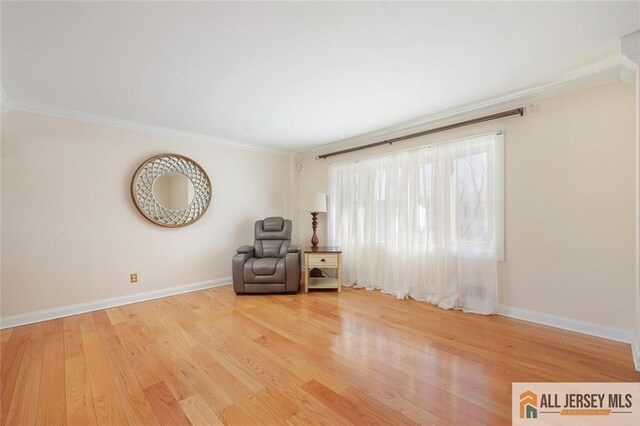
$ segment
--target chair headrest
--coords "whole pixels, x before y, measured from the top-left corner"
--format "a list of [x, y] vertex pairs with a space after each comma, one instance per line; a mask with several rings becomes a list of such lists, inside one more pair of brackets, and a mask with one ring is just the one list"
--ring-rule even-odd
[[281, 231], [283, 229], [284, 225], [284, 218], [280, 217], [268, 217], [263, 220], [263, 229], [264, 231], [273, 232]]
[[270, 217], [263, 220], [256, 221], [254, 230], [255, 240], [290, 240], [292, 233], [292, 222], [281, 217]]

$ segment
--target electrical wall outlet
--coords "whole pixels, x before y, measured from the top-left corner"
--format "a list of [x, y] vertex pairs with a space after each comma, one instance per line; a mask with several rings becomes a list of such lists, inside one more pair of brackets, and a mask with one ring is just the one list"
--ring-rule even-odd
[[134, 273], [130, 274], [130, 282], [132, 283], [136, 283], [138, 282], [138, 278], [137, 273]]

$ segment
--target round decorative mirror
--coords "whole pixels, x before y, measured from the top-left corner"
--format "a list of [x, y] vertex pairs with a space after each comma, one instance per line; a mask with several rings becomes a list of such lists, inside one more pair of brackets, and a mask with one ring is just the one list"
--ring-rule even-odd
[[142, 215], [153, 223], [167, 227], [181, 227], [194, 223], [206, 212], [211, 200], [211, 184], [205, 171], [194, 161], [184, 156], [177, 154], [162, 154], [148, 159], [138, 168], [133, 177], [131, 185], [131, 194], [135, 205]]

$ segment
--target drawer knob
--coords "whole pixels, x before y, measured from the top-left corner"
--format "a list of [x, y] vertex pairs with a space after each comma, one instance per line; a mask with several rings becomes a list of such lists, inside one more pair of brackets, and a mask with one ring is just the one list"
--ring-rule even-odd
[[322, 260], [321, 258], [321, 262], [325, 262], [327, 261], [323, 258]]

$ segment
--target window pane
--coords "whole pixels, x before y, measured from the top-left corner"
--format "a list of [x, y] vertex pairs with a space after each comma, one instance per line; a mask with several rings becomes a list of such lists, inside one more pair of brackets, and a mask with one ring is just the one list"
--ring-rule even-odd
[[456, 194], [457, 198], [456, 208], [457, 224], [457, 237], [461, 242], [482, 243], [490, 243], [492, 238], [490, 231], [490, 225], [488, 213], [489, 209], [487, 163], [488, 158], [486, 151], [474, 154], [457, 157], [455, 163]]

